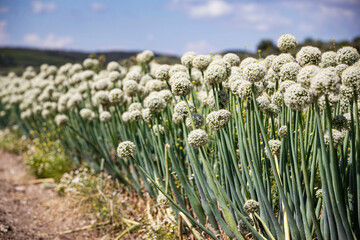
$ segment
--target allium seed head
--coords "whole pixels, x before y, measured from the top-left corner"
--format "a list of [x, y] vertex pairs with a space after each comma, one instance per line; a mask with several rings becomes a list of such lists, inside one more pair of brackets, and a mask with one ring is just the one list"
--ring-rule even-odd
[[56, 115], [55, 120], [55, 121], [58, 126], [64, 126], [68, 123], [69, 119], [66, 115], [62, 114], [58, 114], [60, 115]]
[[136, 59], [138, 63], [143, 64], [148, 64], [152, 61], [154, 57], [154, 53], [153, 52], [149, 50], [146, 50], [142, 52], [138, 54], [137, 53]]
[[108, 95], [108, 98], [110, 102], [115, 104], [119, 103], [123, 103], [124, 101], [124, 94], [122, 90], [117, 88], [115, 88], [111, 90]]
[[138, 121], [142, 119], [142, 114], [140, 110], [136, 110], [129, 112], [129, 121], [134, 122]]
[[[330, 108], [333, 109], [339, 101], [340, 100], [340, 96], [339, 94], [335, 94], [331, 93], [327, 95]], [[325, 95], [323, 95], [318, 98], [318, 104], [320, 108], [321, 109], [325, 109], [326, 107]]]
[[[174, 112], [180, 116], [183, 117], [187, 117], [189, 113], [188, 112], [188, 111], [185, 101], [180, 101], [182, 102], [179, 102], [175, 105]], [[189, 108], [192, 114], [195, 110], [195, 109], [194, 105], [190, 102], [188, 102]]]
[[[202, 127], [204, 123], [204, 118], [201, 114], [195, 113], [194, 114], [193, 112], [192, 117], [195, 127], [195, 129], [197, 129]], [[192, 130], [193, 128], [191, 120], [189, 116], [186, 119], [185, 123], [187, 127], [188, 128]]]
[[192, 67], [192, 63], [194, 58], [196, 57], [196, 53], [194, 52], [186, 52], [181, 58], [181, 62], [185, 67], [190, 68]]
[[251, 200], [248, 200], [244, 203], [243, 208], [245, 211], [245, 212], [249, 214], [258, 213], [260, 212], [260, 206], [258, 202], [254, 200], [250, 199]]
[[[269, 144], [270, 150], [272, 155], [275, 156], [279, 157], [280, 155], [281, 141], [277, 140], [269, 140]], [[266, 147], [265, 149], [265, 153], [268, 158], [271, 156], [269, 154]]]
[[241, 62], [239, 68], [240, 66], [240, 73], [243, 74], [243, 70], [246, 69], [244, 68], [250, 64], [254, 63], [258, 63], [258, 60], [252, 57], [248, 57], [243, 60]]
[[349, 128], [349, 126], [347, 118], [343, 115], [338, 115], [334, 117], [333, 116], [332, 123], [332, 127], [340, 131], [343, 130], [348, 130]]
[[83, 118], [85, 120], [89, 121], [89, 122], [94, 120], [95, 118], [95, 113], [91, 110], [86, 108], [82, 108], [84, 109], [81, 109], [79, 113], [80, 113], [81, 118]]
[[353, 64], [359, 60], [359, 54], [357, 50], [355, 48], [351, 47], [347, 46], [349, 47], [343, 47], [337, 51], [337, 60], [338, 64], [345, 64], [349, 66], [353, 65]]
[[157, 125], [153, 125], [152, 129], [155, 136], [158, 136], [160, 133], [160, 135], [164, 134], [165, 129], [163, 128], [165, 127], [159, 124]]
[[341, 77], [343, 71], [349, 67], [348, 65], [344, 64], [340, 64], [335, 67], [337, 74], [337, 75]]
[[141, 111], [143, 108], [141, 104], [142, 103], [136, 102], [132, 103], [129, 105], [128, 111], [131, 112], [136, 110]]
[[224, 109], [222, 109], [218, 111], [214, 111], [207, 115], [206, 122], [210, 129], [217, 131], [222, 129], [223, 128], [227, 125], [231, 118], [231, 113], [228, 111]]
[[106, 122], [110, 121], [111, 117], [111, 113], [107, 111], [103, 111], [102, 113], [101, 111], [100, 117], [99, 115], [100, 121], [105, 122]]
[[342, 82], [345, 86], [350, 87], [354, 89], [358, 89], [360, 85], [360, 67], [356, 66], [350, 66], [342, 72]]
[[130, 113], [128, 112], [124, 112], [122, 115], [122, 120], [124, 123], [128, 123], [130, 120]]
[[309, 88], [313, 77], [320, 71], [320, 68], [314, 65], [307, 65], [299, 70], [299, 72], [297, 75], [297, 82], [301, 84], [302, 84], [303, 87]]
[[127, 96], [131, 97], [136, 95], [136, 93], [138, 90], [138, 83], [136, 81], [132, 80], [127, 80], [125, 81], [124, 79], [123, 85], [123, 89]]
[[162, 90], [159, 92], [159, 96], [167, 103], [170, 103], [171, 102], [173, 97], [172, 98], [172, 94], [170, 90]]
[[[332, 129], [332, 134], [333, 144], [334, 148], [336, 148], [342, 145], [344, 137], [344, 133], [335, 129]], [[330, 136], [328, 131], [325, 131], [324, 134], [324, 138], [325, 144], [328, 148], [330, 144]]]
[[112, 61], [108, 63], [107, 66], [107, 71], [111, 72], [114, 71], [118, 71], [120, 67], [119, 63], [114, 61]]
[[296, 60], [301, 66], [310, 65], [319, 65], [319, 64], [321, 61], [321, 52], [318, 48], [309, 46], [305, 46], [307, 47], [302, 47], [298, 53], [296, 55]]
[[269, 70], [271, 67], [273, 61], [276, 57], [276, 55], [271, 54], [273, 55], [268, 55], [264, 60], [264, 65], [267, 70]]
[[320, 96], [324, 94], [337, 93], [339, 92], [340, 84], [340, 78], [337, 74], [335, 68], [331, 67], [323, 69], [313, 77], [310, 87], [312, 91], [315, 96]]
[[318, 189], [315, 194], [316, 198], [319, 198], [317, 199], [322, 198], [323, 193], [322, 189]]
[[224, 55], [223, 58], [223, 59], [229, 63], [230, 63], [231, 66], [239, 66], [240, 62], [240, 57], [237, 55], [233, 53], [228, 53]]
[[208, 137], [207, 133], [204, 130], [198, 129], [191, 131], [188, 136], [188, 139], [187, 139], [190, 146], [194, 148], [199, 148], [205, 146], [208, 142]]
[[322, 68], [331, 67], [336, 67], [337, 63], [337, 54], [335, 52], [331, 51], [327, 51], [322, 54], [321, 60], [321, 64], [320, 64]]
[[162, 65], [156, 70], [155, 75], [156, 78], [161, 80], [164, 81], [168, 81], [170, 77], [169, 74], [170, 66], [165, 64], [166, 65]]
[[[251, 233], [251, 229], [248, 226], [244, 221], [240, 219], [238, 222], [238, 231], [245, 236], [246, 236]], [[252, 225], [254, 224], [252, 219], [250, 217], [246, 217], [247, 221]]]
[[196, 68], [200, 70], [200, 71], [204, 71], [209, 65], [211, 61], [211, 57], [208, 55], [197, 55], [193, 60], [193, 61], [192, 65]]
[[153, 120], [154, 116], [154, 112], [149, 109], [150, 108], [144, 108], [146, 109], [142, 109], [142, 117], [144, 121], [148, 123], [152, 121], [150, 120]]
[[273, 59], [271, 67], [275, 72], [280, 72], [282, 66], [287, 63], [295, 61], [292, 55], [287, 53], [283, 53], [277, 56], [277, 57]]
[[266, 70], [263, 65], [262, 65], [258, 63], [253, 63], [246, 66], [243, 71], [243, 75], [244, 79], [252, 83], [261, 81], [264, 77], [266, 73]]
[[290, 34], [284, 34], [279, 37], [277, 41], [277, 46], [280, 50], [282, 52], [286, 53], [290, 53], [294, 51], [297, 46], [298, 43], [295, 37], [296, 36], [294, 36]]
[[226, 68], [220, 65], [216, 64], [211, 64], [207, 69], [205, 73], [205, 81], [209, 83], [211, 85], [216, 85], [226, 80], [227, 76]]
[[144, 102], [144, 106], [154, 112], [161, 112], [165, 109], [166, 105], [166, 103], [160, 95], [156, 94], [157, 95], [152, 95], [145, 98]]
[[120, 143], [119, 144], [117, 148], [117, 153], [118, 157], [122, 159], [124, 158], [128, 158], [134, 156], [136, 153], [136, 146], [133, 142], [129, 141], [125, 141]]
[[[218, 90], [217, 93], [218, 99], [217, 99], [219, 106], [220, 109], [223, 109], [227, 107], [229, 101], [229, 97], [227, 92], [222, 90]], [[216, 96], [213, 91], [214, 90], [210, 90], [208, 98], [208, 104], [211, 108], [215, 110], [216, 108], [216, 104], [215, 100]]]
[[156, 200], [158, 205], [162, 208], [166, 208], [170, 206], [170, 202], [168, 198], [162, 193], [158, 193], [160, 194], [158, 195]]
[[172, 77], [175, 73], [180, 72], [188, 73], [188, 69], [183, 65], [179, 64], [174, 64], [176, 65], [171, 66], [169, 72], [169, 76]]
[[280, 127], [278, 131], [279, 136], [282, 138], [287, 138], [288, 130], [287, 125], [284, 125]]
[[286, 106], [294, 110], [299, 111], [303, 110], [304, 109], [310, 104], [311, 104], [313, 98], [309, 90], [303, 87], [298, 83], [296, 83], [291, 85], [291, 86], [287, 88], [284, 94], [284, 101]]
[[171, 89], [175, 96], [187, 96], [191, 91], [193, 87], [192, 83], [187, 78], [181, 77], [183, 78], [178, 78], [172, 81], [171, 84]]
[[300, 68], [301, 68], [299, 64], [295, 62], [292, 62], [284, 64], [281, 68], [279, 74], [282, 81], [289, 80], [297, 81], [296, 80], [298, 72], [299, 74]]

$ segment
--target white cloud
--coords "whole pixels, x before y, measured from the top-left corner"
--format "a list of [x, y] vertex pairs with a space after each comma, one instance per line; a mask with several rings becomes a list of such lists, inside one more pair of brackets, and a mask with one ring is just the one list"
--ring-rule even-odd
[[323, 3], [327, 1], [325, 0], [322, 2], [305, 1], [297, 4], [296, 2], [292, 3], [284, 2], [283, 5], [289, 9], [293, 9], [306, 16], [313, 19], [327, 22], [331, 21], [335, 21], [347, 19], [351, 19], [355, 17], [356, 13], [353, 8], [349, 8], [345, 6], [336, 4], [336, 0], [329, 1], [329, 3]]
[[360, 1], [358, 0], [321, 0], [324, 2], [329, 3], [344, 4], [360, 4]]
[[7, 21], [6, 20], [2, 20], [1, 22], [0, 20], [0, 44], [4, 44], [8, 43], [9, 39], [9, 37], [6, 31], [7, 23]]
[[234, 16], [236, 20], [237, 26], [241, 28], [254, 29], [260, 31], [268, 31], [275, 28], [283, 26], [288, 26], [292, 24], [292, 21], [288, 18], [284, 16], [280, 13], [274, 10], [269, 12], [269, 8], [266, 4], [248, 3], [241, 3], [236, 6], [236, 15]]
[[356, 15], [355, 14], [352, 10], [348, 9], [346, 9], [334, 6], [324, 5], [326, 4], [321, 4], [319, 7], [320, 13], [318, 14], [324, 18], [328, 17], [331, 18], [352, 18]]
[[204, 40], [198, 40], [200, 41], [195, 41], [189, 42], [187, 43], [184, 50], [187, 51], [193, 51], [197, 53], [208, 54], [212, 51], [213, 51], [211, 44]]
[[0, 14], [1, 14], [5, 13], [9, 11], [9, 7], [3, 6], [4, 7], [0, 7]]
[[166, 7], [170, 10], [177, 11], [179, 10], [184, 12], [193, 18], [207, 18], [226, 17], [227, 25], [232, 25], [232, 27], [250, 29], [254, 29], [260, 31], [267, 31], [282, 26], [287, 26], [291, 24], [291, 20], [283, 15], [281, 12], [276, 10], [276, 7], [265, 2], [260, 4], [250, 0], [244, 1], [213, 0], [173, 0], [171, 4]]
[[32, 5], [33, 13], [37, 14], [44, 13], [48, 13], [53, 12], [56, 8], [56, 6], [54, 2], [45, 2], [38, 0], [36, 0], [32, 2]]
[[92, 7], [90, 8], [94, 11], [102, 11], [106, 9], [106, 5], [102, 4], [104, 3], [97, 2], [93, 2], [90, 7]]
[[220, 0], [211, 0], [202, 4], [196, 5], [190, 5], [188, 10], [191, 17], [197, 18], [206, 17], [219, 17], [227, 15], [232, 12], [232, 8], [231, 5], [224, 1]]
[[72, 37], [65, 36], [65, 37], [60, 36], [56, 36], [55, 34], [50, 33], [43, 38], [38, 35], [38, 34], [34, 33], [31, 33], [24, 36], [23, 41], [26, 44], [33, 47], [45, 48], [54, 49], [61, 49], [69, 46], [70, 45], [74, 42]]

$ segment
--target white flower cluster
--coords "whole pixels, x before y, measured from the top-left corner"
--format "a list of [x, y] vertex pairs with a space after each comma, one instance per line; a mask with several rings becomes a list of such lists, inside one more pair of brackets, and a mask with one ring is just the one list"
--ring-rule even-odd
[[146, 50], [142, 52], [137, 55], [136, 58], [137, 61], [142, 64], [148, 64], [152, 61], [154, 57], [154, 53], [153, 52], [149, 50]]
[[337, 60], [338, 64], [345, 64], [349, 66], [352, 65], [359, 60], [359, 54], [357, 50], [355, 48], [351, 47], [343, 47], [337, 51]]
[[218, 131], [225, 127], [227, 125], [231, 118], [231, 114], [229, 111], [222, 109], [218, 111], [214, 111], [209, 114], [206, 119], [206, 122], [210, 129]]
[[325, 68], [328, 67], [336, 67], [338, 63], [337, 62], [337, 53], [336, 53], [332, 51], [327, 51], [322, 54], [321, 61], [321, 67]]
[[128, 158], [134, 156], [136, 153], [136, 146], [133, 142], [129, 141], [125, 141], [120, 143], [119, 144], [117, 148], [117, 154], [119, 158]]
[[360, 84], [360, 67], [356, 66], [353, 66], [349, 67], [342, 72], [342, 83], [346, 86], [356, 90], [359, 88]]
[[171, 89], [175, 96], [185, 96], [189, 95], [193, 87], [193, 86], [189, 79], [185, 77], [181, 77], [179, 78], [175, 78], [171, 83]]
[[103, 111], [102, 113], [101, 111], [100, 117], [99, 115], [100, 121], [105, 122], [106, 122], [110, 121], [111, 117], [111, 113], [107, 111]]
[[311, 86], [310, 85], [312, 79], [320, 70], [320, 68], [314, 65], [307, 65], [299, 70], [299, 72], [297, 76], [297, 82], [301, 84], [302, 84], [302, 86], [307, 88]]
[[279, 37], [277, 41], [277, 46], [280, 50], [281, 51], [285, 53], [289, 53], [294, 51], [297, 46], [298, 43], [295, 37], [296, 36], [294, 36], [290, 34], [284, 34]]
[[281, 67], [279, 75], [280, 75], [280, 79], [283, 81], [289, 80], [296, 81], [297, 75], [299, 72], [301, 68], [299, 64], [295, 62], [291, 62], [285, 64]]
[[313, 77], [311, 83], [310, 88], [312, 92], [315, 96], [320, 96], [324, 94], [337, 93], [339, 92], [340, 86], [340, 78], [337, 74], [335, 68], [331, 67], [323, 69]]
[[308, 105], [312, 103], [312, 96], [309, 90], [303, 87], [298, 83], [294, 83], [296, 84], [293, 84], [287, 88], [284, 94], [284, 101], [286, 106], [294, 110], [299, 111], [305, 109]]
[[164, 99], [158, 94], [151, 94], [153, 95], [149, 95], [146, 99], [145, 97], [144, 104], [144, 105], [147, 109], [148, 108], [153, 112], [161, 112], [165, 109], [166, 105], [166, 103]]
[[208, 137], [207, 133], [204, 130], [198, 129], [191, 131], [188, 136], [188, 139], [187, 139], [190, 146], [194, 148], [199, 148], [205, 146], [208, 142]]
[[152, 127], [152, 129], [155, 136], [156, 136], [164, 134], [165, 129], [164, 126], [163, 126], [159, 124], [155, 125]]
[[244, 204], [243, 207], [244, 211], [249, 214], [258, 213], [260, 212], [260, 206], [258, 202], [252, 199], [247, 200]]
[[181, 61], [182, 65], [183, 65], [188, 68], [191, 69], [193, 65], [193, 61], [196, 56], [196, 54], [197, 53], [189, 51], [191, 52], [187, 52], [181, 57]]
[[[195, 129], [201, 128], [204, 124], [204, 118], [201, 114], [195, 113], [192, 114], [192, 119], [195, 126]], [[192, 129], [193, 129], [192, 122], [189, 116], [186, 119], [185, 123], [187, 127], [187, 128]]]
[[280, 127], [278, 131], [279, 136], [282, 138], [287, 138], [288, 130], [287, 125], [284, 125]]
[[318, 48], [309, 46], [305, 46], [307, 47], [302, 47], [298, 53], [296, 55], [296, 60], [301, 66], [310, 65], [319, 65], [321, 61], [321, 52]]
[[[342, 145], [344, 137], [344, 133], [335, 129], [332, 129], [332, 139], [334, 148], [336, 148]], [[324, 137], [325, 145], [329, 147], [330, 145], [330, 135], [328, 131], [325, 131], [324, 133]]]
[[280, 72], [281, 68], [284, 64], [289, 63], [294, 61], [294, 59], [292, 55], [287, 53], [283, 53], [274, 58], [272, 62], [271, 67], [275, 72]]
[[[281, 141], [277, 140], [269, 140], [269, 145], [271, 153], [274, 156], [279, 157], [280, 153], [281, 145]], [[270, 156], [267, 150], [267, 148], [265, 148], [265, 153], [268, 158]]]
[[68, 123], [69, 119], [68, 116], [67, 116], [63, 114], [59, 114], [61, 115], [57, 115], [55, 118], [55, 121], [58, 126], [64, 126]]
[[210, 90], [209, 95], [207, 99], [207, 103], [213, 110], [217, 109], [215, 100], [216, 98], [220, 109], [223, 109], [227, 107], [229, 101], [229, 97], [227, 92], [223, 90], [221, 90], [217, 91], [217, 99], [213, 90]]
[[[181, 101], [176, 104], [174, 108], [174, 112], [179, 116], [183, 118], [188, 116], [189, 114], [187, 106], [185, 101]], [[194, 105], [190, 102], [188, 102], [189, 108], [192, 114], [195, 110], [195, 109]]]
[[252, 83], [261, 81], [265, 76], [266, 72], [266, 70], [262, 64], [257, 63], [253, 63], [246, 66], [243, 71], [243, 75], [244, 79]]
[[224, 55], [223, 58], [223, 59], [229, 63], [230, 63], [231, 66], [239, 66], [240, 62], [240, 57], [237, 55], [233, 53], [228, 53]]

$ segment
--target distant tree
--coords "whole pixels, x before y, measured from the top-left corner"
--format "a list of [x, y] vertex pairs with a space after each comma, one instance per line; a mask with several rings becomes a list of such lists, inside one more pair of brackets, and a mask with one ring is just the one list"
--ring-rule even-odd
[[262, 52], [267, 50], [269, 49], [274, 50], [272, 49], [276, 48], [272, 41], [270, 40], [263, 40], [258, 44], [257, 49], [262, 51]]
[[274, 54], [279, 54], [280, 52], [276, 45], [270, 40], [263, 40], [257, 45], [258, 50], [261, 50], [261, 55], [262, 57], [266, 57], [267, 55]]

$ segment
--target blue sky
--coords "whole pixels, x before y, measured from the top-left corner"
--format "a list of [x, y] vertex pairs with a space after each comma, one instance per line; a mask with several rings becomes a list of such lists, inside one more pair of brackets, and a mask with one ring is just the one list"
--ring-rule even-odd
[[91, 51], [104, 50], [139, 50], [148, 49], [162, 53], [181, 54], [187, 51], [191, 50], [201, 53], [215, 52], [226, 49], [243, 49], [245, 44], [250, 51], [255, 51], [257, 45], [261, 39], [270, 39], [275, 41], [279, 35], [286, 33], [293, 33], [300, 42], [309, 37], [329, 41], [333, 38], [338, 41], [343, 40], [349, 40], [360, 35], [360, 0], [225, 0], [96, 0], [0, 0], [0, 46], [21, 46], [41, 48]]

